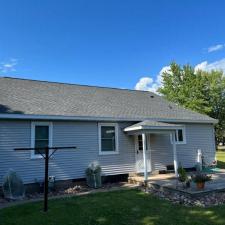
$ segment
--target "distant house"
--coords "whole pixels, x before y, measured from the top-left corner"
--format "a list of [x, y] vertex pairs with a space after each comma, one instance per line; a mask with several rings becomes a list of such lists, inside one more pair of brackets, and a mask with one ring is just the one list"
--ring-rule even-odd
[[207, 116], [183, 108], [173, 103], [167, 101], [162, 97], [150, 92], [90, 86], [20, 79], [7, 78], [0, 78], [0, 187], [2, 183], [2, 178], [9, 168], [15, 169], [21, 176], [26, 184], [32, 183], [37, 179], [43, 179], [43, 161], [38, 153], [25, 151], [16, 152], [13, 148], [24, 147], [57, 146], [77, 146], [77, 151], [66, 150], [57, 152], [50, 161], [49, 175], [55, 176], [56, 180], [63, 180], [84, 178], [84, 171], [91, 162], [96, 161], [101, 165], [104, 175], [114, 175], [134, 173], [145, 173], [164, 170], [176, 169], [179, 162], [186, 168], [192, 168], [196, 164], [198, 148], [202, 150], [206, 162], [210, 164], [214, 161], [215, 157], [214, 124], [218, 121]]

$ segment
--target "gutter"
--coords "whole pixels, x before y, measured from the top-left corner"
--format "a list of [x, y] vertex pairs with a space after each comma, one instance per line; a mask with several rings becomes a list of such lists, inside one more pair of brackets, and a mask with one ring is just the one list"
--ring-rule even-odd
[[209, 117], [209, 119], [203, 120], [180, 119], [160, 118], [129, 118], [117, 117], [119, 118], [113, 117], [106, 117], [76, 116], [69, 116], [53, 115], [49, 115], [21, 114], [12, 114], [2, 113], [4, 114], [0, 114], [0, 119], [4, 119], [29, 120], [52, 120], [71, 121], [116, 121], [139, 122], [145, 120], [152, 120], [160, 122], [185, 123], [194, 123], [213, 124], [217, 124], [218, 120]]

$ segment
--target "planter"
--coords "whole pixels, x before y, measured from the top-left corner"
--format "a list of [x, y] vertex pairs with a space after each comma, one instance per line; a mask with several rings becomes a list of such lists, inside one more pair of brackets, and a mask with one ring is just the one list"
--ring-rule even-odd
[[205, 186], [205, 182], [197, 182], [196, 185], [198, 190], [203, 190]]

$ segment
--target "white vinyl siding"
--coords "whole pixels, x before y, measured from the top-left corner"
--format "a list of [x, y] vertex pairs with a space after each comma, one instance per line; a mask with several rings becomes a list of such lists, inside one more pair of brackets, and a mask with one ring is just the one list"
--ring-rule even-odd
[[[71, 150], [57, 151], [49, 162], [49, 176], [56, 176], [56, 180], [76, 179], [85, 177], [85, 170], [91, 162], [96, 161], [100, 163], [104, 175], [112, 175], [128, 173], [135, 173], [135, 138], [124, 133], [123, 129], [128, 126], [132, 125], [132, 123], [122, 122], [118, 122], [118, 137], [119, 154], [109, 155], [99, 155], [98, 132], [98, 122], [88, 121], [78, 121], [74, 122], [70, 121], [54, 121], [52, 124], [52, 146], [76, 146], [77, 150]], [[30, 152], [26, 151], [14, 151], [14, 148], [29, 148], [31, 145], [31, 122], [28, 120], [0, 120], [0, 185], [1, 187], [3, 177], [10, 168], [14, 169], [22, 178], [25, 184], [34, 182], [35, 178], [39, 180], [44, 178], [44, 160], [30, 160]], [[186, 168], [195, 166], [197, 158], [197, 150], [201, 149], [206, 161], [211, 163], [215, 158], [215, 150], [214, 127], [210, 124], [185, 124], [187, 145], [177, 145], [177, 157], [182, 166]], [[166, 168], [166, 165], [173, 165], [173, 157], [172, 146], [169, 135], [151, 134], [151, 146], [152, 170], [162, 170]]]
[[[103, 175], [111, 175], [131, 173], [135, 171], [135, 163], [134, 140], [132, 136], [128, 136], [123, 132], [123, 128], [131, 125], [131, 123], [118, 123], [118, 147], [120, 145], [119, 154], [107, 155], [99, 155], [98, 148], [98, 122], [78, 121], [74, 122], [70, 121], [52, 121], [53, 128], [52, 141], [52, 146], [76, 146], [77, 150], [72, 150], [70, 149], [56, 152], [49, 162], [49, 176], [55, 176], [57, 180], [61, 180], [85, 178], [85, 170], [89, 164], [95, 161], [101, 165]], [[31, 147], [31, 122], [21, 120], [1, 121], [0, 119], [0, 185], [1, 187], [3, 175], [5, 175], [9, 168], [15, 169], [26, 184], [35, 182], [35, 179], [44, 179], [44, 162], [42, 159], [34, 160], [30, 160], [30, 151], [14, 151], [14, 148], [27, 148]]]

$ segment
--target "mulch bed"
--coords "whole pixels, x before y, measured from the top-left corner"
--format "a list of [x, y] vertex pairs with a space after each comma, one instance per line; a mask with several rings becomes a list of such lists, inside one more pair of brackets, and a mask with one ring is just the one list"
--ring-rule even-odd
[[[125, 182], [120, 182], [116, 183], [109, 183], [105, 184], [100, 188], [97, 189], [91, 188], [86, 185], [75, 185], [68, 188], [61, 189], [53, 192], [49, 192], [49, 198], [51, 198], [63, 196], [72, 196], [78, 194], [87, 193], [97, 191], [99, 192], [104, 191], [110, 190], [114, 188], [133, 187], [135, 186], [133, 185], [129, 185]], [[11, 203], [29, 202], [29, 201], [42, 199], [44, 196], [44, 194], [42, 193], [36, 193], [38, 192], [30, 194], [31, 193], [27, 193], [23, 199], [15, 200], [8, 200], [6, 199], [2, 196], [0, 196], [0, 208], [3, 208]]]

